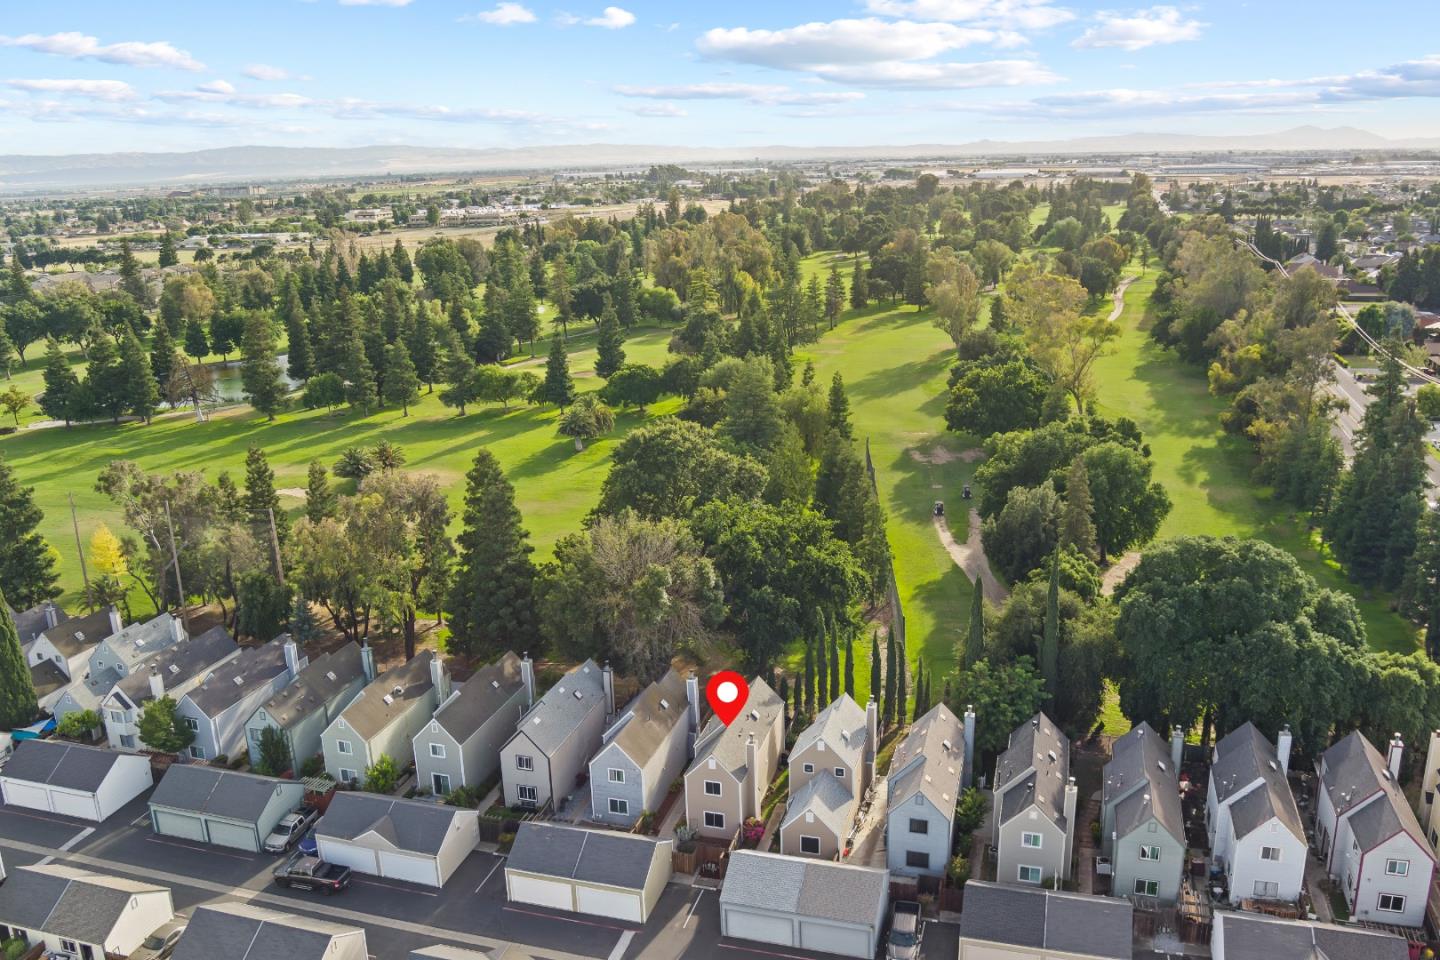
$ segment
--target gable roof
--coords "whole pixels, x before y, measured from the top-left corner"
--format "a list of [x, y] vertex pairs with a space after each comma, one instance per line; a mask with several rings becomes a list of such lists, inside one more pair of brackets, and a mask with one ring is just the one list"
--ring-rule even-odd
[[269, 960], [280, 957], [290, 960], [324, 960], [329, 954], [332, 942], [337, 938], [357, 936], [364, 938], [363, 930], [267, 909], [250, 903], [227, 902], [200, 905], [196, 908], [172, 956], [172, 960]]
[[360, 792], [339, 791], [334, 796], [326, 812], [315, 828], [316, 836], [347, 840], [353, 840], [365, 834], [374, 832], [397, 850], [433, 855], [441, 850], [457, 816], [475, 815], [473, 811], [426, 802], [400, 799]]
[[942, 814], [951, 811], [959, 797], [964, 769], [964, 723], [941, 702], [912, 724], [910, 730], [892, 754], [888, 778], [888, 802], [892, 808], [899, 807], [918, 794], [923, 794]]
[[1132, 918], [1133, 908], [1129, 900], [1052, 891], [1040, 887], [1000, 885], [992, 882], [972, 881], [966, 885], [966, 900], [960, 923], [960, 938], [1116, 960], [1130, 960], [1133, 952]]
[[1304, 831], [1299, 812], [1284, 773], [1280, 768], [1274, 745], [1249, 721], [1220, 739], [1215, 748], [1216, 758], [1211, 770], [1210, 779], [1220, 803], [1225, 803], [1258, 781], [1260, 785], [1252, 795], [1243, 796], [1231, 805], [1231, 821], [1238, 840], [1273, 818], [1278, 818], [1295, 836], [1303, 841]]
[[712, 716], [697, 739], [694, 760], [687, 770], [687, 774], [708, 765], [708, 760], [712, 757], [736, 778], [743, 779], [747, 773], [747, 741], [751, 732], [756, 735], [757, 745], [762, 744], [769, 735], [776, 717], [783, 712], [784, 706], [778, 695], [764, 680], [757, 676], [749, 681], [749, 696], [742, 713], [727, 726], [717, 717]]
[[889, 892], [888, 870], [750, 850], [738, 850], [731, 854], [720, 899], [721, 903], [787, 912], [804, 917], [865, 923], [874, 913]]
[[1431, 852], [1423, 831], [1409, 804], [1378, 751], [1359, 731], [1353, 731], [1325, 751], [1321, 757], [1322, 783], [1338, 819], [1353, 811], [1350, 818], [1352, 832], [1361, 849], [1368, 851], [1401, 831], [1410, 835], [1427, 854]]
[[166, 694], [177, 700], [202, 681], [206, 674], [221, 663], [239, 652], [238, 644], [222, 626], [217, 626], [187, 641], [169, 646], [147, 661], [148, 669], [136, 669], [119, 681], [114, 687], [139, 708], [153, 698], [151, 694], [150, 673], [157, 671], [163, 682]]
[[463, 744], [488, 721], [524, 687], [519, 658], [512, 652], [507, 652], [498, 660], [479, 669], [435, 713], [434, 718], [459, 744]]
[[270, 718], [282, 729], [287, 729], [323, 707], [341, 690], [364, 676], [363, 659], [359, 645], [352, 641], [342, 647], [316, 657], [302, 670], [298, 679], [271, 697], [262, 707]]
[[790, 799], [785, 818], [781, 827], [782, 831], [803, 818], [806, 813], [813, 814], [814, 818], [826, 826], [842, 843], [848, 834], [854, 802], [850, 792], [828, 770], [817, 774]]
[[22, 646], [34, 642], [49, 626], [52, 607], [58, 622], [68, 619], [68, 615], [50, 600], [18, 613], [7, 603], [6, 608], [14, 623]]
[[168, 888], [117, 877], [106, 876], [55, 864], [18, 867], [0, 890], [0, 922], [85, 943], [103, 945], [129, 907], [131, 899], [138, 894], [163, 893], [169, 896]]
[[1213, 942], [1215, 960], [1409, 960], [1409, 944], [1398, 936], [1377, 930], [1351, 926], [1344, 927], [1306, 921], [1284, 920], [1256, 914], [1217, 911], [1215, 915], [1215, 936]]
[[32, 783], [40, 783], [71, 790], [92, 792], [99, 788], [115, 765], [123, 758], [134, 759], [134, 755], [124, 754], [111, 750], [54, 740], [33, 739], [17, 743], [13, 754], [0, 773], [2, 778]]
[[1176, 774], [1170, 767], [1168, 744], [1144, 721], [1115, 741], [1112, 748], [1112, 759], [1103, 767], [1103, 805], [1115, 805], [1115, 832], [1122, 838], [1154, 818], [1173, 838], [1185, 845], [1186, 837]]
[[865, 753], [865, 741], [867, 734], [867, 719], [865, 709], [861, 707], [847, 694], [843, 693], [817, 714], [814, 720], [798, 737], [791, 751], [792, 758], [808, 750], [823, 740], [827, 750], [835, 751], [853, 770], [857, 771]]
[[[131, 624], [102, 641], [117, 658], [125, 663], [127, 671], [133, 673], [139, 664], [179, 642], [184, 631], [181, 624], [167, 611], [146, 622]], [[83, 678], [83, 686], [78, 684], [72, 687], [78, 703], [91, 708], [123, 678], [120, 670], [112, 662], [96, 669], [96, 650], [91, 655], [91, 668]]]
[[42, 699], [50, 694], [71, 684], [71, 680], [53, 660], [47, 658], [29, 667], [31, 680], [37, 699]]
[[607, 709], [601, 670], [590, 658], [569, 671], [522, 717], [517, 733], [523, 732], [541, 752], [548, 756], [562, 744], [576, 727], [597, 708], [603, 711]]
[[595, 883], [628, 889], [643, 889], [649, 877], [658, 845], [670, 842], [644, 836], [531, 821], [520, 823], [506, 867], [523, 872]]
[[409, 953], [409, 960], [487, 960], [494, 955], [483, 950], [462, 948], [447, 944], [437, 944], [414, 949]]
[[287, 670], [284, 649], [285, 636], [258, 647], [241, 648], [237, 656], [216, 667], [200, 684], [189, 691], [187, 697], [205, 716], [216, 717], [260, 688], [269, 686]]
[[687, 722], [688, 706], [685, 680], [672, 668], [659, 680], [651, 683], [621, 712], [621, 716], [607, 733], [608, 742], [616, 744], [629, 757], [641, 766], [649, 760], [679, 724]]
[[278, 791], [287, 783], [297, 785], [296, 781], [289, 781], [199, 764], [172, 764], [149, 799], [151, 805], [249, 822], [257, 821]]
[[1034, 804], [1062, 829], [1067, 829], [1064, 813], [1064, 798], [1069, 776], [1069, 741], [1054, 723], [1041, 711], [1011, 732], [1007, 748], [997, 760], [994, 790], [1002, 796], [1000, 823], [1006, 822]]
[[43, 631], [42, 636], [67, 660], [90, 650], [112, 634], [111, 608], [107, 607], [85, 616], [64, 619], [55, 626]]
[[363, 689], [360, 693], [340, 714], [351, 729], [367, 740], [377, 735], [414, 706], [415, 702], [431, 695], [433, 690], [430, 669], [430, 664], [437, 654], [427, 649], [405, 663], [388, 670]]

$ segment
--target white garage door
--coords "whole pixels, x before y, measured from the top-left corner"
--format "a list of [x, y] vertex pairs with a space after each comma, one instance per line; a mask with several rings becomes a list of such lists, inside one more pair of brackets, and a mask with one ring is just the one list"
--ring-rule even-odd
[[507, 872], [510, 901], [573, 911], [573, 896], [571, 884], [511, 873]]
[[200, 817], [163, 810], [154, 810], [154, 816], [156, 831], [163, 835], [204, 842], [206, 838], [204, 822]]
[[50, 811], [49, 792], [46, 788], [17, 781], [4, 781], [2, 786], [5, 802], [10, 805], [48, 811]]
[[252, 852], [257, 852], [256, 830], [254, 826], [210, 819], [207, 822], [210, 842], [220, 846]]
[[440, 886], [438, 878], [438, 865], [434, 859], [383, 851], [379, 853], [380, 876], [407, 881], [434, 887]]
[[788, 918], [759, 914], [728, 906], [725, 910], [724, 934], [727, 936], [788, 946], [794, 946], [793, 922]]
[[378, 875], [375, 851], [343, 842], [319, 838], [318, 842], [318, 853], [322, 860], [349, 867], [355, 871], [372, 875]]
[[576, 885], [577, 911], [640, 923], [644, 921], [642, 896], [638, 893], [590, 888], [582, 885]]
[[801, 948], [823, 952], [858, 957], [870, 957], [874, 952], [871, 948], [868, 931], [815, 921], [801, 921]]
[[95, 821], [99, 820], [97, 800], [93, 794], [83, 793], [74, 793], [52, 789], [51, 794], [52, 809], [55, 813], [87, 820]]

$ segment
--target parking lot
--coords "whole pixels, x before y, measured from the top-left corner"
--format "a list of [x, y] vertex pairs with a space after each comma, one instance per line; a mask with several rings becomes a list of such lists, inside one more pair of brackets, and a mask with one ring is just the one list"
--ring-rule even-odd
[[[766, 956], [808, 960], [825, 955], [720, 937], [718, 892], [672, 883], [644, 928], [606, 919], [507, 904], [502, 856], [476, 850], [441, 890], [356, 874], [349, 889], [335, 897], [276, 888], [270, 873], [282, 859], [154, 835], [144, 796], [101, 825], [25, 809], [0, 806], [0, 850], [7, 868], [52, 861], [101, 872], [129, 876], [170, 887], [178, 912], [216, 901], [245, 900], [272, 908], [365, 927], [370, 954], [378, 960], [403, 960], [414, 947], [437, 943], [480, 949], [507, 960], [579, 960], [583, 958], [654, 960], [734, 960]], [[931, 923], [926, 929], [924, 960], [954, 960], [958, 930], [951, 924]]]

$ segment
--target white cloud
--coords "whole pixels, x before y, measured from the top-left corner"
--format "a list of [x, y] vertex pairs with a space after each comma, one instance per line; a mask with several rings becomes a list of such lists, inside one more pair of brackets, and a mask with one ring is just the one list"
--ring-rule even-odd
[[13, 79], [6, 81], [6, 86], [34, 94], [64, 95], [93, 100], [113, 102], [135, 100], [137, 96], [135, 90], [126, 82], [111, 80], [70, 79]]
[[922, 23], [910, 21], [887, 21], [872, 17], [809, 23], [785, 29], [714, 28], [704, 33], [696, 43], [702, 54], [710, 57], [784, 69], [814, 70], [817, 66], [924, 60], [967, 46], [995, 42], [999, 37], [996, 31], [947, 23]]
[[1101, 12], [1096, 15], [1097, 25], [1086, 30], [1072, 45], [1079, 48], [1118, 48], [1132, 52], [1151, 46], [1169, 44], [1199, 39], [1206, 24], [1198, 20], [1185, 18], [1179, 9], [1169, 6], [1157, 6], [1126, 15], [1114, 12]]
[[635, 23], [637, 19], [633, 13], [617, 6], [606, 6], [600, 16], [585, 20], [586, 25], [608, 29], [619, 29], [627, 27]]
[[369, 6], [390, 7], [395, 8], [408, 6], [414, 0], [339, 0], [339, 4], [343, 6]]
[[866, 0], [866, 9], [870, 12], [886, 16], [927, 21], [968, 22], [1019, 30], [1040, 30], [1073, 20], [1075, 16], [1071, 11], [1051, 4], [1050, 0]]
[[828, 80], [861, 86], [884, 87], [907, 89], [958, 89], [1056, 83], [1063, 79], [1042, 65], [1030, 60], [1015, 59], [972, 62], [909, 63], [894, 61], [848, 66], [827, 66], [816, 71]]
[[678, 118], [688, 116], [687, 111], [674, 103], [663, 103], [647, 104], [623, 108], [628, 112], [644, 117], [663, 118]]
[[236, 92], [236, 88], [230, 83], [222, 79], [218, 79], [197, 85], [197, 90], [214, 93], [223, 94], [232, 94]]
[[529, 9], [518, 2], [500, 2], [493, 9], [459, 17], [459, 21], [475, 21], [500, 26], [531, 23], [536, 21], [536, 15]]
[[568, 120], [527, 111], [499, 108], [451, 107], [446, 105], [362, 100], [358, 98], [317, 98], [291, 92], [256, 93], [219, 89], [217, 84], [206, 83], [191, 90], [158, 92], [153, 99], [167, 103], [200, 103], [254, 110], [284, 112], [304, 111], [322, 113], [340, 119], [404, 118], [444, 122], [563, 126], [575, 124]]
[[205, 70], [204, 66], [187, 52], [177, 48], [167, 41], [144, 42], [132, 41], [103, 44], [95, 37], [76, 32], [63, 32], [48, 35], [28, 34], [17, 36], [0, 36], [0, 46], [22, 48], [72, 59], [87, 59], [138, 67], [165, 67], [194, 71]]
[[739, 100], [759, 104], [831, 104], [849, 102], [865, 98], [863, 93], [850, 91], [805, 93], [794, 91], [785, 86], [738, 83], [699, 83], [701, 84], [641, 86], [623, 85], [615, 87], [615, 92], [627, 97], [669, 100]]
[[248, 65], [241, 71], [243, 75], [252, 79], [267, 82], [276, 82], [294, 80], [310, 80], [309, 76], [295, 73], [285, 68], [261, 63]]

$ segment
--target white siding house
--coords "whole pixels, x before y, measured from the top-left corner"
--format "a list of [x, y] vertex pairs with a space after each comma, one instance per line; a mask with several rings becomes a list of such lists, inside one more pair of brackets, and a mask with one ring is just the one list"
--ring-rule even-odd
[[887, 864], [892, 875], [919, 876], [943, 876], [952, 850], [955, 809], [960, 793], [969, 780], [969, 767], [973, 760], [974, 714], [971, 710], [961, 722], [942, 702], [917, 720], [893, 753], [888, 775], [886, 838]]
[[1306, 844], [1301, 818], [1286, 778], [1291, 740], [1288, 728], [1281, 731], [1279, 751], [1249, 721], [1220, 740], [1215, 746], [1207, 797], [1207, 831], [1211, 848], [1211, 864], [1227, 875], [1230, 901], [1235, 905], [1245, 899], [1265, 899], [1295, 902], [1303, 887]]

